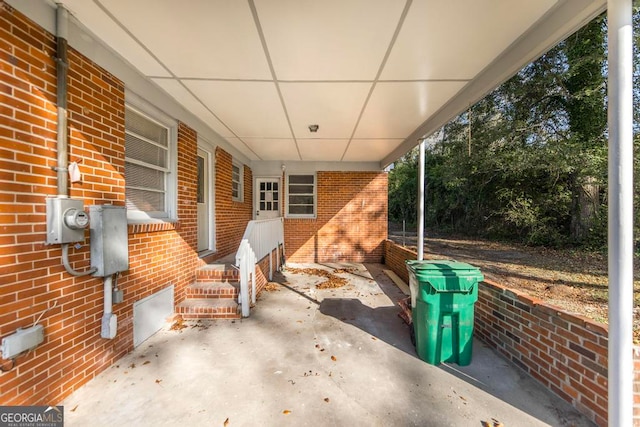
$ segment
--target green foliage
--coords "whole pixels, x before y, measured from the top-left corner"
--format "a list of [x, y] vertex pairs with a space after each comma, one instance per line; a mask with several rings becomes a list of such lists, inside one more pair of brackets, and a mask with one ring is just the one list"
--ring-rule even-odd
[[[577, 244], [597, 249], [606, 245], [607, 207], [606, 203], [607, 179], [606, 106], [605, 18], [601, 16], [526, 67], [467, 111], [444, 126], [442, 139], [427, 145], [425, 187], [425, 226], [482, 236], [516, 240], [533, 245], [561, 246]], [[416, 222], [417, 154], [414, 150], [395, 164], [395, 169], [390, 172], [389, 207], [391, 220]], [[640, 96], [634, 96], [635, 150], [640, 152]], [[640, 95], [640, 56], [637, 44], [634, 48], [635, 65], [634, 94]], [[640, 161], [637, 154], [634, 162], [636, 182], [640, 182]], [[634, 10], [634, 28], [640, 26], [640, 7]], [[640, 201], [637, 196], [634, 201], [636, 216], [640, 211]], [[595, 194], [595, 200], [587, 200], [586, 193]], [[593, 205], [588, 209], [584, 208], [585, 199]], [[640, 217], [636, 217], [636, 227], [640, 227]]]

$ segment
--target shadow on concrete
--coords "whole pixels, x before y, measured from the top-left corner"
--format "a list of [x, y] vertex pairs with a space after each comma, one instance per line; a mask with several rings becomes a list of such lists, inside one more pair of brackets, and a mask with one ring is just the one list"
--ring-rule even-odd
[[320, 304], [319, 309], [322, 314], [333, 317], [343, 322], [356, 327], [376, 338], [413, 356], [417, 357], [416, 351], [410, 341], [409, 328], [398, 316], [399, 309], [396, 305], [373, 308], [365, 305], [359, 299], [353, 298], [325, 298]]

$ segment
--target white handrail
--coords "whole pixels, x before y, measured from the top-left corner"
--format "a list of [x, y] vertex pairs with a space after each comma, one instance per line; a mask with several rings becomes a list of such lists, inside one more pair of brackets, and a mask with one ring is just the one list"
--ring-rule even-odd
[[[264, 220], [253, 220], [248, 223], [236, 254], [236, 265], [239, 269], [240, 275], [240, 288], [239, 301], [242, 311], [242, 317], [248, 317], [250, 313], [249, 292], [249, 283], [251, 283], [251, 303], [255, 304], [256, 298], [256, 288], [255, 269], [258, 262], [268, 255], [274, 250], [276, 250], [278, 261], [278, 265], [280, 265], [279, 247], [284, 244], [283, 218], [275, 218]], [[271, 258], [270, 256], [269, 279], [271, 279], [272, 269]]]

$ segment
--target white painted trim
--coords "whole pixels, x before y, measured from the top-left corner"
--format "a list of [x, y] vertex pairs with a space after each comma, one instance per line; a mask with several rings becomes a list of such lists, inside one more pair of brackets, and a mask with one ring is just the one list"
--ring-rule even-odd
[[167, 216], [153, 216], [143, 211], [127, 209], [127, 218], [128, 222], [135, 221], [148, 222], [146, 221], [160, 220], [170, 222], [175, 222], [178, 220], [177, 209], [178, 202], [177, 201], [178, 190], [177, 177], [177, 130], [178, 124], [176, 120], [172, 119], [153, 106], [142, 99], [132, 94], [125, 92], [125, 109], [129, 109], [152, 122], [154, 122], [168, 129], [168, 147], [167, 172], [165, 176], [166, 181], [165, 202], [165, 211]]
[[[316, 173], [290, 173], [287, 171], [285, 178], [285, 196], [284, 217], [294, 219], [316, 219], [318, 215], [318, 179]], [[313, 190], [313, 198], [314, 212], [312, 215], [306, 214], [289, 214], [289, 179], [290, 175], [313, 175], [314, 179]]]
[[254, 175], [267, 176], [271, 175], [276, 176], [282, 174], [282, 166], [285, 166], [286, 173], [297, 174], [311, 174], [324, 171], [331, 172], [351, 172], [356, 171], [363, 172], [382, 172], [383, 170], [377, 162], [314, 162], [292, 161], [253, 161], [250, 166]]
[[215, 159], [215, 146], [205, 139], [198, 136], [198, 148], [208, 153], [209, 155], [209, 165], [208, 163], [210, 178], [208, 189], [209, 205], [209, 214], [211, 221], [209, 229], [209, 236], [210, 240], [209, 245], [210, 252], [215, 252], [217, 247], [216, 242], [216, 226], [215, 193], [215, 168], [216, 164]]
[[278, 199], [280, 216], [281, 217], [283, 213], [285, 208], [284, 192], [282, 181], [282, 175], [271, 175], [269, 176], [254, 176], [252, 185], [253, 185], [253, 209], [252, 218], [257, 221], [257, 213], [259, 210], [259, 204], [260, 190], [258, 184], [258, 180], [266, 180], [277, 181], [279, 185], [278, 195], [279, 201]]
[[[232, 166], [238, 167], [239, 171], [239, 183], [238, 194], [237, 198], [232, 196], [232, 201], [240, 203], [244, 202], [245, 188], [244, 178], [245, 170], [245, 166], [240, 161], [235, 158], [232, 158]], [[232, 185], [233, 183], [233, 168], [232, 170]]]

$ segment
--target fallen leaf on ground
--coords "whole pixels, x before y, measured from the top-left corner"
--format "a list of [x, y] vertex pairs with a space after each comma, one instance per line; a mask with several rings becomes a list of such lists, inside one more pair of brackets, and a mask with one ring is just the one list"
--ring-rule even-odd
[[291, 413], [291, 411], [289, 410], [283, 410], [283, 414], [286, 415], [292, 414]]
[[160, 384], [161, 381], [162, 383], [162, 379], [157, 379], [154, 381], [158, 384]]
[[331, 358], [332, 361], [337, 361], [337, 358], [336, 357], [332, 355]]
[[74, 406], [76, 407], [72, 407], [74, 408], [69, 411], [74, 412], [75, 412], [79, 405]]
[[226, 418], [226, 419], [223, 424], [224, 427], [227, 427], [229, 424], [229, 418]]
[[330, 400], [327, 396], [327, 398], [324, 398], [324, 401], [328, 403], [330, 402]]
[[142, 364], [145, 365], [151, 363], [151, 362], [147, 360], [148, 361], [146, 361]]
[[188, 326], [184, 324], [184, 320], [181, 318], [179, 318], [171, 325], [170, 330], [175, 330], [179, 331], [186, 328]]
[[272, 282], [270, 282], [266, 284], [263, 289], [266, 291], [270, 292], [275, 291], [279, 291], [280, 289], [280, 287], [278, 283]]

